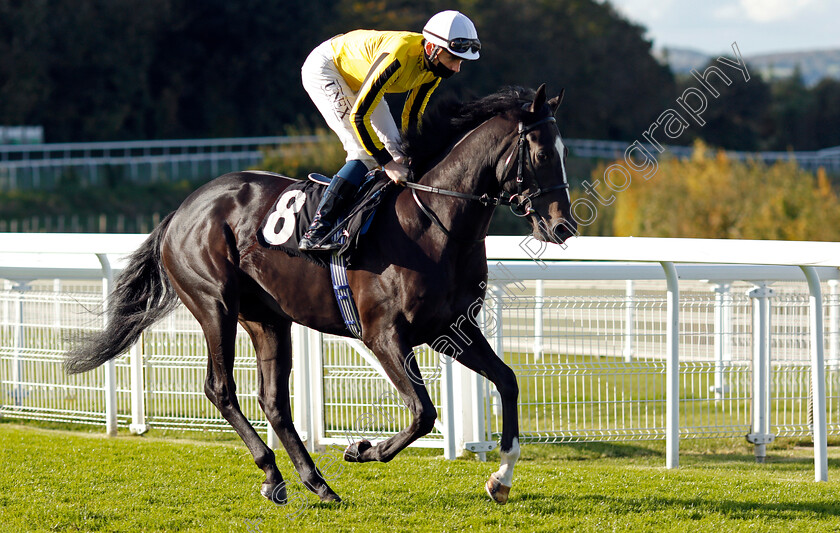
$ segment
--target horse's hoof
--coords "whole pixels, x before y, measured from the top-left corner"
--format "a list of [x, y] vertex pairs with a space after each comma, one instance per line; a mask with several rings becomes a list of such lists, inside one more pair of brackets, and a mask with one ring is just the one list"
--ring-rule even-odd
[[331, 491], [323, 495], [319, 495], [321, 501], [327, 503], [336, 503], [341, 502], [341, 498], [335, 493]]
[[285, 505], [287, 502], [287, 491], [285, 482], [281, 482], [280, 484], [271, 484], [263, 483], [260, 490], [262, 495], [269, 500], [278, 505]]
[[363, 462], [361, 455], [372, 447], [371, 443], [367, 440], [364, 439], [360, 441], [352, 444], [347, 447], [344, 453], [344, 460], [348, 462]]
[[485, 489], [492, 500], [499, 504], [504, 505], [508, 500], [511, 487], [502, 484], [501, 481], [497, 478], [494, 472], [490, 477], [485, 485]]

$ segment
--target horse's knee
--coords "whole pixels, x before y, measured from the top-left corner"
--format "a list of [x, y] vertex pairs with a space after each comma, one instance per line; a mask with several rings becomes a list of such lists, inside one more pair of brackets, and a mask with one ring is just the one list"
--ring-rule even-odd
[[437, 411], [433, 408], [427, 408], [420, 412], [415, 419], [418, 425], [418, 430], [423, 436], [429, 433], [434, 429], [434, 425], [437, 419]]
[[279, 407], [276, 402], [270, 401], [266, 399], [261, 396], [258, 396], [258, 403], [260, 407], [263, 411], [269, 420], [274, 420], [280, 417], [281, 413]]
[[509, 367], [506, 372], [494, 383], [501, 397], [516, 400], [519, 395], [519, 388], [515, 373]]
[[207, 398], [216, 406], [216, 394], [211, 382], [207, 380], [204, 385], [204, 392]]
[[276, 401], [267, 401], [261, 398], [259, 400], [259, 404], [272, 426], [277, 427], [289, 428], [293, 425], [290, 417], [284, 416], [283, 411]]
[[215, 381], [207, 381], [205, 384], [204, 391], [209, 400], [223, 413], [230, 409], [233, 405], [229, 389], [224, 383], [219, 383]]
[[254, 461], [258, 468], [264, 470], [268, 467], [276, 467], [276, 457], [273, 451], [266, 446], [262, 449], [253, 455]]

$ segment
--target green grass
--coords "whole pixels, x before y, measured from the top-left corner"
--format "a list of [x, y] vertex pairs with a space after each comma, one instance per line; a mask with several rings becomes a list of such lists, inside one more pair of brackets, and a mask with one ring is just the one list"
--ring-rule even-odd
[[[331, 486], [344, 498], [341, 504], [323, 505], [300, 484], [285, 453], [278, 453], [279, 466], [290, 484], [290, 505], [278, 508], [260, 496], [257, 489], [263, 478], [243, 445], [211, 436], [199, 439], [121, 436], [110, 439], [97, 434], [2, 423], [0, 431], [0, 531], [278, 531], [289, 529], [304, 531], [555, 531], [559, 530], [684, 531], [691, 529], [718, 531], [823, 531], [840, 529], [840, 504], [835, 497], [840, 487], [840, 448], [829, 448], [829, 483], [813, 483], [813, 450], [786, 439], [771, 446], [767, 465], [755, 464], [751, 448], [739, 440], [683, 441], [679, 470], [664, 469], [664, 443], [620, 444], [524, 445], [509, 504], [503, 507], [489, 502], [482, 483], [498, 464], [498, 453], [491, 453], [487, 464], [472, 460], [443, 461], [434, 450], [407, 450], [389, 464], [331, 464]], [[330, 453], [318, 456], [321, 465], [328, 465]]]

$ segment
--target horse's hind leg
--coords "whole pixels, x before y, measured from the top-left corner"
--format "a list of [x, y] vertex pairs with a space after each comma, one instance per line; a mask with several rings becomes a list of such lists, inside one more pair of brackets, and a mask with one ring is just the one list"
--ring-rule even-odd
[[234, 281], [229, 281], [220, 288], [198, 287], [194, 284], [191, 293], [181, 290], [177, 279], [171, 275], [173, 285], [184, 303], [200, 323], [206, 339], [209, 353], [208, 370], [204, 392], [238, 434], [250, 451], [257, 466], [265, 472], [266, 478], [261, 487], [261, 493], [267, 498], [278, 504], [286, 504], [286, 491], [282, 476], [276, 465], [274, 453], [262, 440], [241, 410], [236, 393], [236, 385], [233, 378], [233, 368], [235, 352], [235, 343], [239, 302]]
[[243, 326], [249, 334], [256, 349], [260, 380], [258, 397], [261, 407], [290, 457], [304, 485], [326, 502], [337, 502], [341, 499], [328, 485], [305, 448], [293, 424], [291, 406], [289, 380], [292, 367], [291, 322], [278, 318], [270, 323], [264, 322], [242, 322]]

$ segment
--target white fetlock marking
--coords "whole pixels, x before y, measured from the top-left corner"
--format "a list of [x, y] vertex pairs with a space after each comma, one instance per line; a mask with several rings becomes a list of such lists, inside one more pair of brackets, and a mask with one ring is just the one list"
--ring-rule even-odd
[[510, 451], [501, 451], [501, 464], [500, 469], [496, 472], [496, 476], [502, 484], [508, 487], [512, 486], [512, 479], [514, 466], [520, 456], [520, 448], [518, 438], [514, 437]]

